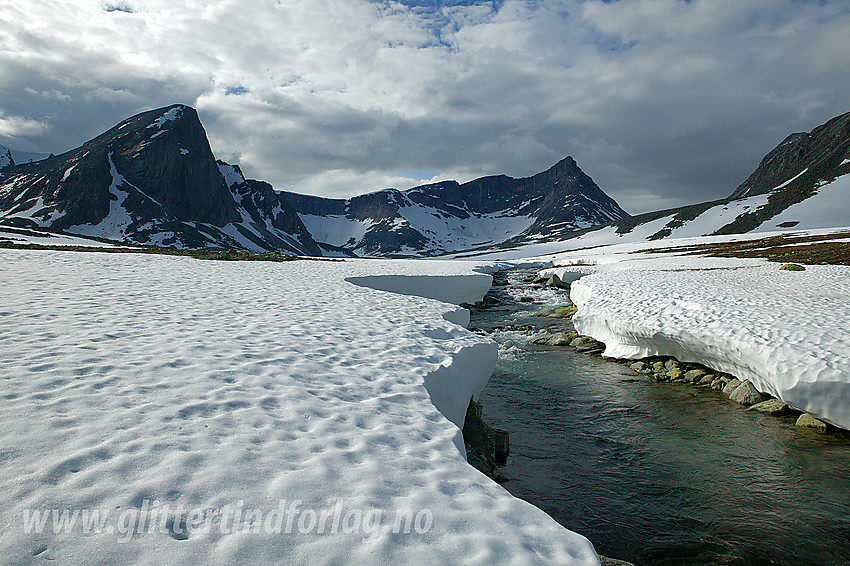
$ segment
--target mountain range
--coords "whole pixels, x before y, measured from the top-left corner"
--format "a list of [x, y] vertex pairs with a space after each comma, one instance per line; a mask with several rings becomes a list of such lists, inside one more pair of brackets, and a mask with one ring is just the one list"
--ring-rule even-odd
[[567, 157], [546, 171], [530, 177], [517, 179], [502, 175], [485, 177], [461, 184], [453, 180], [416, 187], [403, 191], [388, 189], [347, 199], [330, 199], [285, 192], [281, 194], [295, 209], [315, 239], [361, 255], [433, 255], [495, 244], [518, 237], [531, 240], [571, 232], [629, 216], [585, 174], [571, 157]]
[[726, 234], [775, 229], [842, 226], [850, 224], [850, 181], [850, 113], [839, 116], [808, 133], [792, 134], [765, 156], [755, 172], [725, 199], [631, 217], [593, 182], [570, 156], [540, 174], [518, 179], [503, 175], [483, 177], [464, 183], [445, 181], [402, 190], [385, 189], [347, 199], [332, 199], [276, 190], [266, 182], [246, 178], [238, 166], [216, 160], [196, 111], [188, 106], [174, 105], [134, 115], [77, 148], [60, 155], [16, 152], [0, 144], [0, 225], [35, 227], [138, 244], [192, 248], [228, 248], [310, 255], [389, 257], [430, 256], [473, 249], [506, 249], [535, 243], [593, 238], [595, 243], [713, 234]]
[[215, 159], [195, 109], [180, 104], [135, 115], [72, 151], [20, 163], [8, 149], [0, 145], [0, 223], [22, 227], [41, 227], [81, 235], [94, 236], [132, 243], [193, 248], [216, 247], [313, 255], [413, 256], [432, 255], [499, 243], [521, 235], [531, 238], [576, 230], [629, 216], [568, 157], [545, 172], [521, 180], [499, 175], [462, 183], [447, 181], [405, 190], [387, 189], [343, 201], [276, 191], [269, 183], [245, 178], [239, 167]]

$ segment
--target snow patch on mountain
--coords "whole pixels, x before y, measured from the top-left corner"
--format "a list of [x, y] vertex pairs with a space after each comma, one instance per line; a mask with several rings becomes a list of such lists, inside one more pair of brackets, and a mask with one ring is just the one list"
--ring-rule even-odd
[[73, 165], [67, 169], [66, 170], [63, 175], [61, 181], [66, 181], [76, 166], [76, 165], [77, 164]]
[[301, 220], [316, 241], [339, 247], [356, 242], [362, 239], [370, 227], [375, 223], [372, 219], [364, 220], [351, 219], [343, 215], [330, 215], [324, 216], [305, 214], [298, 214]]
[[43, 227], [48, 227], [56, 220], [66, 215], [66, 211], [60, 211], [46, 204], [42, 195], [36, 198], [25, 201], [20, 205], [16, 207], [15, 211], [3, 216], [4, 220], [19, 219], [31, 220], [36, 226]]
[[179, 106], [170, 109], [164, 113], [146, 128], [158, 128], [160, 129], [169, 122], [176, 120], [182, 115], [183, 111], [183, 107]]
[[246, 181], [240, 169], [236, 166], [219, 161], [217, 164], [222, 175], [226, 183], [228, 188], [232, 189], [233, 186], [240, 184]]
[[683, 225], [672, 229], [668, 238], [679, 238], [709, 235], [719, 228], [731, 222], [741, 215], [758, 209], [767, 204], [769, 195], [763, 194], [733, 201], [710, 208], [693, 220], [685, 221]]
[[85, 247], [112, 248], [116, 245], [76, 236], [32, 229], [4, 227], [0, 226], [0, 240], [22, 245], [31, 244], [43, 246], [64, 246]]
[[517, 215], [517, 210], [507, 210], [489, 214], [479, 214], [471, 213], [467, 219], [449, 215], [439, 209], [411, 202], [407, 205], [399, 208], [399, 214], [408, 221], [410, 226], [419, 232], [429, 237], [432, 251], [442, 251], [467, 248], [500, 243], [523, 232], [535, 222], [536, 217]]
[[794, 229], [826, 228], [847, 226], [850, 222], [850, 174], [846, 174], [829, 183], [822, 185], [818, 188], [815, 196], [793, 205], [782, 212], [755, 230], [756, 232], [776, 230], [779, 224], [793, 225]]
[[134, 220], [124, 206], [125, 199], [129, 196], [129, 192], [121, 189], [120, 187], [127, 186], [139, 190], [128, 182], [118, 171], [112, 159], [111, 151], [108, 155], [108, 160], [112, 181], [109, 187], [110, 194], [115, 198], [110, 198], [110, 207], [108, 215], [96, 225], [78, 225], [67, 228], [67, 232], [86, 236], [102, 237], [113, 239], [121, 239]]

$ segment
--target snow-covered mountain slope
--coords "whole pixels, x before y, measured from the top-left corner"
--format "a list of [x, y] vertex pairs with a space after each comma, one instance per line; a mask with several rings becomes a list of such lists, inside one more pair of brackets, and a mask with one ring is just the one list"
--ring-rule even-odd
[[517, 239], [470, 253], [498, 257], [516, 257], [545, 254], [584, 247], [695, 236], [771, 232], [785, 230], [830, 228], [850, 226], [850, 112], [833, 119], [809, 133], [792, 134], [766, 156], [753, 174], [726, 199], [628, 217], [615, 222], [562, 236], [537, 238], [536, 242]]
[[294, 207], [316, 241], [329, 244], [364, 256], [431, 255], [497, 244], [507, 240], [559, 235], [629, 216], [609, 197], [568, 157], [547, 171], [528, 178], [516, 179], [505, 176], [485, 177], [461, 184], [452, 180], [403, 190], [387, 189], [344, 200], [332, 199], [289, 193], [281, 193]]
[[195, 110], [184, 105], [175, 105], [135, 115], [80, 147], [63, 154], [24, 164], [11, 152], [12, 166], [0, 170], [0, 223], [17, 226], [45, 227], [73, 234], [102, 237], [131, 243], [188, 248], [217, 247], [314, 255], [322, 253], [292, 208], [265, 183], [244, 179], [238, 168], [216, 161]]
[[[461, 427], [469, 399], [484, 389], [497, 358], [496, 344], [446, 320], [462, 309], [448, 302], [480, 300], [492, 281], [469, 262], [367, 260], [268, 262], [218, 262], [149, 255], [0, 250], [0, 285], [4, 290], [3, 317], [16, 323], [0, 325], [2, 392], [0, 407], [0, 468], [4, 489], [0, 491], [0, 562], [11, 564], [203, 564], [207, 565], [352, 564], [549, 564], [565, 566], [599, 566], [592, 544], [466, 464]], [[77, 514], [77, 523], [53, 528], [52, 510]], [[395, 281], [402, 295], [364, 287], [364, 283]], [[83, 524], [96, 511], [100, 520]]]

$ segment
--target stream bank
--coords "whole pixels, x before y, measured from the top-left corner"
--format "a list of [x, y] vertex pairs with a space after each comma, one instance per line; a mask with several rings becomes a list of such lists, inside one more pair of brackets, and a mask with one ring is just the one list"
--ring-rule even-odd
[[530, 343], [535, 336], [573, 332], [569, 318], [534, 317], [540, 310], [569, 306], [566, 290], [532, 284], [534, 269], [498, 273], [486, 307], [473, 313], [471, 327], [495, 339], [500, 345], [500, 362], [480, 400], [487, 423], [511, 432], [511, 454], [499, 472], [508, 491], [539, 506], [566, 527], [588, 536], [599, 552], [641, 565], [761, 564], [800, 564], [829, 565], [850, 563], [850, 493], [850, 447], [840, 438], [803, 430], [730, 401], [721, 391], [659, 380], [621, 364], [563, 347]]

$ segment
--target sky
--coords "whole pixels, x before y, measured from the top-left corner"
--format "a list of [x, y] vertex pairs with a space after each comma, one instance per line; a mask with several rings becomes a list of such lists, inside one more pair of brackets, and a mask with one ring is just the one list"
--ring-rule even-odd
[[754, 170], [763, 156], [792, 132], [808, 131], [850, 108], [850, 0], [797, 1], [787, 0], [463, 0], [184, 0], [0, 0], [0, 142], [16, 150], [60, 153], [76, 147], [133, 114], [178, 102], [197, 108], [217, 158], [240, 165], [247, 176], [267, 181], [279, 189], [340, 198], [388, 187], [405, 188], [446, 178], [464, 181], [486, 175], [530, 176], [571, 155], [599, 186], [632, 214], [726, 197]]

